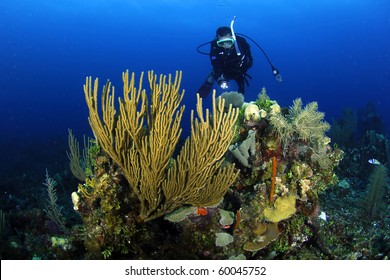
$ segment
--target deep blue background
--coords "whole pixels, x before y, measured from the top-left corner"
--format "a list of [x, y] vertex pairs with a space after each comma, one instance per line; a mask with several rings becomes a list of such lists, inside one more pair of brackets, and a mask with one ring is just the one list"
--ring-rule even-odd
[[[390, 120], [390, 2], [386, 0], [239, 0], [212, 1], [200, 0], [132, 1], [120, 0], [73, 0], [55, 1], [1, 0], [0, 5], [0, 152], [7, 159], [23, 156], [23, 161], [34, 161], [40, 153], [56, 147], [58, 139], [67, 140], [67, 128], [72, 128], [79, 139], [84, 134], [91, 134], [87, 119], [88, 114], [82, 88], [86, 76], [100, 77], [101, 87], [107, 78], [111, 79], [116, 87], [118, 96], [122, 88], [121, 73], [127, 69], [137, 73], [153, 69], [158, 73], [172, 73], [176, 70], [183, 70], [182, 86], [185, 90], [186, 115], [181, 124], [187, 130], [189, 125], [189, 113], [195, 104], [195, 93], [211, 69], [208, 57], [197, 53], [196, 48], [199, 44], [209, 41], [213, 38], [217, 27], [230, 24], [232, 17], [236, 16], [235, 31], [248, 35], [260, 44], [282, 74], [284, 81], [280, 84], [274, 79], [267, 61], [259, 50], [252, 44], [254, 64], [249, 73], [253, 78], [247, 92], [246, 101], [255, 100], [262, 87], [266, 87], [269, 95], [283, 106], [290, 106], [295, 98], [302, 97], [304, 103], [318, 101], [320, 111], [325, 112], [328, 121], [339, 117], [344, 107], [362, 108], [372, 100], [386, 123]], [[27, 156], [20, 143], [33, 146], [34, 153]], [[45, 160], [50, 160], [49, 152]]]

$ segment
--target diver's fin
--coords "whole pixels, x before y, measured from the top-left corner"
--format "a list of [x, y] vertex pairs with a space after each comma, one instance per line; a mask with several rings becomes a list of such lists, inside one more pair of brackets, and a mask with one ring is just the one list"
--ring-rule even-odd
[[199, 89], [198, 92], [201, 98], [206, 98], [209, 94], [211, 90], [213, 84], [206, 81]]

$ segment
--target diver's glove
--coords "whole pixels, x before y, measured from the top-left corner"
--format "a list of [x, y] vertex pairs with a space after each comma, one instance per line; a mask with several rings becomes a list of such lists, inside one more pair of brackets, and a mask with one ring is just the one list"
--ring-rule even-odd
[[228, 88], [228, 84], [226, 80], [225, 79], [224, 75], [222, 74], [217, 80], [218, 85], [223, 89], [227, 89]]

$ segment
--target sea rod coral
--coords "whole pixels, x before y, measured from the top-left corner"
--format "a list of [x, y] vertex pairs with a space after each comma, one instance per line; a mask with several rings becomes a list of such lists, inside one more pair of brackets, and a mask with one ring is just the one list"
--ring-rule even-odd
[[166, 214], [186, 204], [198, 206], [208, 206], [217, 204], [238, 175], [232, 164], [225, 167], [221, 167], [224, 155], [234, 135], [233, 127], [238, 115], [238, 110], [231, 107], [225, 112], [223, 99], [216, 101], [214, 92], [213, 101], [213, 113], [211, 118], [207, 109], [205, 114], [202, 107], [202, 99], [197, 96], [197, 120], [191, 113], [191, 136], [186, 141], [176, 159], [172, 161], [172, 157], [179, 140], [181, 133], [180, 123], [184, 110], [184, 105], [180, 105], [185, 92], [179, 93], [182, 74], [178, 71], [173, 82], [170, 77], [160, 75], [159, 80], [153, 71], [147, 72], [150, 86], [150, 101], [142, 85], [143, 73], [141, 75], [138, 88], [135, 87], [135, 76], [127, 71], [122, 75], [123, 81], [123, 98], [119, 98], [119, 111], [115, 109], [114, 89], [108, 81], [104, 87], [100, 105], [98, 101], [98, 78], [92, 86], [92, 77], [87, 77], [84, 90], [89, 112], [89, 121], [98, 144], [121, 169], [130, 186], [132, 194], [139, 200], [139, 221], [149, 221]]

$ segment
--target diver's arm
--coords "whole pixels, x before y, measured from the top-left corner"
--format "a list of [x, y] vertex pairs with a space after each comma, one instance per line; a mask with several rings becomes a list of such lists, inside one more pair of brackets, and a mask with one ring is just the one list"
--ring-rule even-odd
[[222, 59], [219, 54], [217, 50], [217, 48], [213, 48], [213, 46], [210, 53], [210, 58], [211, 64], [213, 68], [213, 76], [215, 80], [219, 80], [217, 79], [223, 74]]

